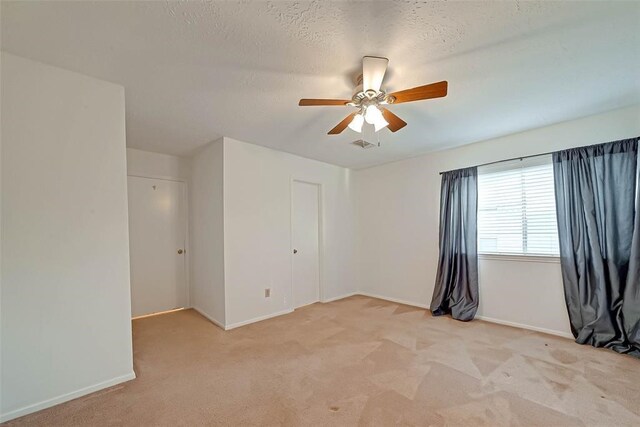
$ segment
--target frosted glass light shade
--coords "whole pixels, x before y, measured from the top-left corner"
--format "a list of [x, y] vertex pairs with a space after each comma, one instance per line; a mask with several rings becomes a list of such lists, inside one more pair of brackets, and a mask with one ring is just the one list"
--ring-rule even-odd
[[378, 107], [374, 105], [371, 105], [367, 107], [365, 114], [365, 120], [369, 123], [374, 125], [376, 133], [377, 132], [387, 126], [388, 126], [388, 122], [384, 118], [381, 112]]
[[362, 114], [356, 114], [350, 124], [347, 126], [351, 129], [356, 132], [361, 133], [365, 118], [364, 118]]

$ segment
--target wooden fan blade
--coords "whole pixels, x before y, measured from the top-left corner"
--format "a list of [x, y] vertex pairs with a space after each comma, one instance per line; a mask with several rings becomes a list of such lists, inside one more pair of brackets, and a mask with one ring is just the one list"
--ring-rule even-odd
[[389, 123], [388, 127], [392, 132], [396, 132], [408, 124], [386, 108], [381, 108], [382, 113], [385, 120]]
[[352, 100], [325, 99], [301, 99], [298, 105], [301, 106], [344, 106]]
[[368, 90], [379, 91], [386, 72], [389, 60], [386, 58], [369, 56], [365, 56], [363, 59], [363, 77], [362, 82], [363, 86], [362, 90], [366, 92]]
[[347, 128], [347, 127], [353, 119], [357, 112], [353, 112], [327, 133], [330, 135], [334, 135], [339, 134]]
[[395, 104], [442, 97], [447, 96], [448, 81], [441, 81], [441, 82], [425, 85], [392, 93], [388, 96], [395, 98], [392, 103]]

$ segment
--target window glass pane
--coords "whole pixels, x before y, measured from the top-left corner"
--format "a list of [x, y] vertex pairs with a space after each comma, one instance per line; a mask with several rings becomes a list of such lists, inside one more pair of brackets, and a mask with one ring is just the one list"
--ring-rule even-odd
[[559, 255], [553, 177], [553, 170], [550, 157], [546, 156], [514, 162], [504, 163], [479, 169], [478, 190], [478, 244], [480, 253], [492, 253], [542, 255]]

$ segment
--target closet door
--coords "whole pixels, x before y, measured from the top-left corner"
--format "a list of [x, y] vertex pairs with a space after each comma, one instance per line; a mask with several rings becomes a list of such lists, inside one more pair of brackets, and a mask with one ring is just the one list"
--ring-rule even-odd
[[132, 315], [134, 317], [188, 306], [188, 290], [186, 278], [186, 254], [185, 250], [187, 226], [186, 221], [186, 191], [184, 182], [129, 176], [128, 182], [131, 279]]
[[292, 282], [293, 307], [296, 308], [319, 301], [320, 297], [319, 284], [319, 185], [294, 181], [292, 189], [292, 241], [293, 245]]

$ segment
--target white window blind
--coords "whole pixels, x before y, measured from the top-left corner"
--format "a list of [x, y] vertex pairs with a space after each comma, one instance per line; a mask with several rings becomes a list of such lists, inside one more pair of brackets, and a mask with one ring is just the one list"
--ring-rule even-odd
[[478, 168], [478, 253], [528, 255], [541, 255], [558, 256], [559, 250], [556, 217], [553, 175], [553, 169], [550, 156], [543, 156], [502, 163]]

